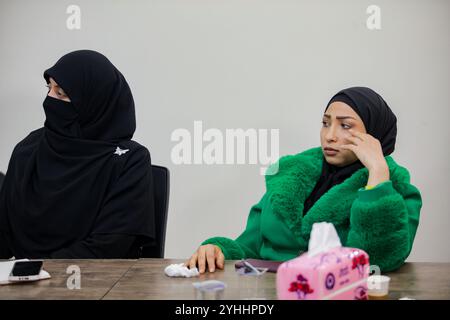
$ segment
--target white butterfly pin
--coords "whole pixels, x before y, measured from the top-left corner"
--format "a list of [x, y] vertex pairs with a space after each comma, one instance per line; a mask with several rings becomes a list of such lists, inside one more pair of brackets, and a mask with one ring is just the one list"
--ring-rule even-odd
[[116, 154], [120, 156], [123, 154], [127, 153], [129, 150], [130, 149], [120, 149], [120, 147], [117, 147], [115, 153], [113, 154]]

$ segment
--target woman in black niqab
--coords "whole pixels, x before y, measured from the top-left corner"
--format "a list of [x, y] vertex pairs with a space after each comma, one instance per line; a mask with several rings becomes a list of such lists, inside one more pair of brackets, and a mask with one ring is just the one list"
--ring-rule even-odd
[[48, 84], [52, 78], [62, 88], [69, 98], [70, 102], [47, 95], [43, 104], [46, 117], [44, 127], [32, 132], [16, 146], [13, 152], [0, 196], [0, 238], [1, 255], [19, 258], [137, 258], [141, 244], [153, 242], [155, 237], [153, 187], [150, 154], [146, 148], [131, 140], [136, 126], [134, 104], [131, 91], [124, 77], [105, 56], [95, 51], [79, 50], [65, 55], [52, 67], [43, 73]]

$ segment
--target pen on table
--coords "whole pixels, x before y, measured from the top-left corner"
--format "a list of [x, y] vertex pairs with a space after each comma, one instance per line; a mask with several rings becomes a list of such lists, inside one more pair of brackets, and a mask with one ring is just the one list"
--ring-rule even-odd
[[258, 274], [259, 276], [260, 272], [260, 271], [248, 262], [244, 260], [243, 259], [243, 263], [248, 267]]

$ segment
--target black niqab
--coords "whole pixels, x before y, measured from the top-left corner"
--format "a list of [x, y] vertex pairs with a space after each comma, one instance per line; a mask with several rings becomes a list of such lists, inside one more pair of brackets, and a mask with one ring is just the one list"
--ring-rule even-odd
[[[46, 258], [53, 252], [96, 234], [116, 234], [135, 235], [143, 239], [154, 238], [154, 211], [150, 155], [146, 148], [131, 140], [136, 127], [134, 103], [131, 91], [124, 77], [106, 57], [96, 51], [80, 50], [65, 55], [52, 67], [44, 72], [44, 79], [53, 78], [69, 97], [71, 103], [47, 96], [43, 104], [46, 117], [44, 127], [33, 132], [16, 146], [12, 155], [0, 198], [0, 230], [4, 235], [15, 257]], [[117, 148], [128, 151], [117, 152]]]

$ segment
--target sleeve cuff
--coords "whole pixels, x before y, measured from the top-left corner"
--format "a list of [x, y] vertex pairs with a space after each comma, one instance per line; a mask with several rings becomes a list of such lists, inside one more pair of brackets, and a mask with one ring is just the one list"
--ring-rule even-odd
[[211, 244], [216, 245], [220, 247], [224, 255], [226, 260], [236, 260], [243, 259], [245, 258], [245, 254], [241, 247], [234, 241], [231, 239], [223, 237], [216, 237], [205, 240], [202, 244], [202, 245]]
[[368, 188], [360, 188], [358, 191], [358, 197], [360, 201], [367, 202], [377, 200], [385, 196], [393, 194], [394, 190], [392, 183], [393, 182], [389, 180], [379, 184], [374, 187]]

